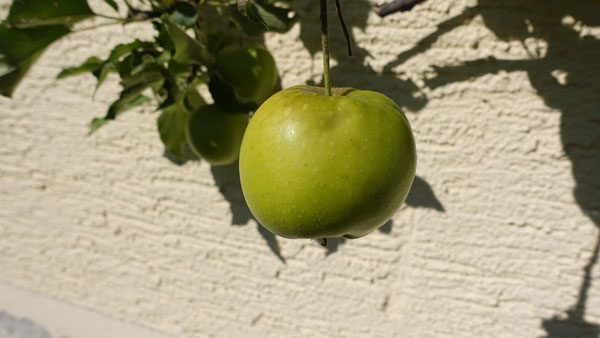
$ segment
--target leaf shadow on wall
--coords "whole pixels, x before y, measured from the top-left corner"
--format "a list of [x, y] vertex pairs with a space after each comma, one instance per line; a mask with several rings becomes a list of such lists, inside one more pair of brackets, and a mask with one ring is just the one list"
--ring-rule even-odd
[[[561, 112], [560, 135], [564, 152], [572, 163], [572, 174], [576, 184], [573, 192], [576, 202], [582, 210], [600, 230], [600, 68], [597, 63], [600, 58], [600, 39], [586, 32], [584, 26], [600, 26], [600, 3], [584, 0], [553, 0], [511, 1], [479, 0], [476, 6], [467, 8], [462, 13], [439, 24], [438, 30], [425, 37], [412, 49], [399, 54], [397, 59], [386, 67], [386, 71], [427, 50], [442, 35], [469, 22], [474, 16], [480, 16], [487, 27], [499, 38], [506, 41], [518, 41], [530, 51], [530, 57], [525, 59], [498, 59], [491, 56], [483, 59], [463, 61], [462, 65], [434, 67], [437, 75], [427, 80], [426, 85], [432, 89], [453, 83], [465, 81], [488, 74], [517, 71], [527, 73], [530, 83], [547, 106]], [[591, 282], [592, 270], [598, 259], [600, 247], [600, 232], [589, 261], [585, 265], [576, 303], [565, 309], [566, 316], [543, 319], [541, 325], [549, 338], [565, 338], [569, 337], [596, 338], [600, 336], [600, 325], [585, 322], [586, 301]], [[530, 50], [531, 41], [543, 41], [547, 47]]]
[[[352, 41], [353, 56], [348, 56], [345, 39], [340, 25], [338, 21], [334, 6], [328, 6], [329, 24], [329, 47], [331, 58], [340, 62], [331, 68], [332, 87], [338, 86], [349, 87], [380, 92], [391, 98], [402, 107], [414, 112], [418, 111], [426, 105], [426, 99], [414, 82], [409, 79], [400, 79], [395, 75], [387, 75], [378, 73], [368, 63], [369, 52]], [[299, 0], [296, 9], [301, 17], [300, 26], [300, 38], [304, 46], [312, 56], [316, 54], [321, 55], [321, 48], [319, 10], [319, 0]], [[367, 19], [374, 9], [368, 0], [354, 0], [352, 1], [342, 1], [342, 11], [344, 15], [346, 24], [352, 36], [352, 31], [358, 29], [364, 31], [367, 25]], [[322, 77], [319, 83], [309, 80], [306, 84], [323, 86]], [[317, 69], [322, 69], [320, 57], [317, 57], [319, 63]]]

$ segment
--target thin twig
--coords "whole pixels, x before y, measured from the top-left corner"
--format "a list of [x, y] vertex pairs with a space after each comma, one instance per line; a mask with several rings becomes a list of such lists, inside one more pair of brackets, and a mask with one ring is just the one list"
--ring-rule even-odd
[[78, 29], [77, 29], [73, 31], [75, 33], [90, 30], [103, 27], [120, 24], [121, 24], [125, 23], [121, 21], [116, 21], [112, 22], [106, 22], [101, 24], [85, 27]]
[[93, 14], [98, 17], [114, 20], [124, 21], [125, 20], [124, 18], [116, 17], [111, 16], [97, 13]]
[[344, 17], [343, 16], [341, 7], [340, 0], [335, 0], [336, 11], [338, 16], [338, 19], [341, 25], [346, 42], [347, 46], [348, 55], [352, 57], [352, 51], [351, 38], [348, 30], [344, 21]]

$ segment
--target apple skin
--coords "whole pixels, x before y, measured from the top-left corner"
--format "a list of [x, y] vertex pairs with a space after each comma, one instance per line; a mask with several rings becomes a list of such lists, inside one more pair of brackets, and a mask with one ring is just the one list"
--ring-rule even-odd
[[323, 87], [295, 86], [279, 92], [268, 99], [257, 111], [250, 121], [242, 142], [239, 165], [242, 190], [251, 212], [260, 223], [272, 232], [285, 238], [321, 238], [336, 237], [357, 238], [367, 235], [389, 220], [405, 200], [413, 181], [416, 168], [416, 151], [414, 138], [408, 121], [399, 107], [389, 98], [379, 93], [348, 88], [332, 88], [333, 96], [325, 96]]
[[267, 99], [275, 91], [278, 80], [278, 73], [275, 61], [273, 57], [268, 50], [259, 46], [242, 48], [236, 47], [226, 47], [218, 52], [216, 60], [216, 69], [223, 79], [232, 86], [236, 94], [245, 99], [253, 102], [259, 105]]
[[249, 118], [247, 114], [243, 113], [230, 113], [226, 112], [214, 104], [200, 107], [191, 113], [188, 122], [186, 133], [187, 142], [194, 153], [198, 156], [204, 159], [213, 165], [225, 165], [233, 163], [238, 159], [242, 138], [248, 123]]

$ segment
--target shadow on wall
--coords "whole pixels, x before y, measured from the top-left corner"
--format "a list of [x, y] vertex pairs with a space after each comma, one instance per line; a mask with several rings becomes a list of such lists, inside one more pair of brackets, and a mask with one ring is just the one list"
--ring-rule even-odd
[[[415, 176], [410, 192], [405, 202], [408, 206], [416, 208], [426, 208], [433, 209], [439, 212], [446, 212], [440, 201], [436, 197], [429, 184], [424, 180], [418, 176]], [[329, 239], [326, 249], [326, 255], [330, 255], [338, 250], [339, 246], [347, 242], [346, 238], [337, 238]], [[385, 234], [391, 234], [394, 223], [390, 220], [379, 228], [378, 231]]]
[[[532, 38], [544, 41], [546, 49], [530, 50], [530, 58], [498, 60], [492, 56], [477, 60], [465, 60], [461, 65], [435, 67], [436, 76], [425, 81], [426, 86], [432, 89], [492, 73], [518, 71], [527, 73], [532, 86], [548, 106], [561, 112], [560, 133], [564, 151], [572, 165], [572, 173], [576, 183], [573, 195], [582, 210], [600, 229], [600, 134], [600, 39], [585, 33], [581, 26], [600, 26], [600, 2], [585, 0], [509, 0], [505, 1], [479, 0], [476, 6], [467, 8], [461, 13], [439, 24], [437, 30], [424, 38], [413, 48], [398, 55], [396, 59], [385, 66], [381, 75], [366, 64], [367, 51], [354, 44], [354, 57], [346, 56], [343, 36], [335, 20], [334, 9], [330, 8], [331, 56], [340, 62], [331, 70], [334, 78], [343, 78], [345, 86], [368, 89], [382, 92], [411, 111], [418, 112], [428, 101], [413, 81], [396, 78], [391, 69], [428, 50], [441, 35], [469, 22], [474, 16], [481, 16], [486, 26], [500, 39], [519, 41], [527, 48], [526, 40]], [[599, 256], [600, 233], [591, 258], [585, 266], [577, 302], [566, 309], [566, 318], [555, 317], [543, 320], [542, 325], [549, 338], [566, 338], [570, 337], [595, 338], [600, 336], [600, 326], [585, 322], [585, 305], [591, 281], [591, 271]], [[252, 217], [243, 198], [236, 164], [224, 167], [213, 167], [211, 171], [223, 195], [231, 204], [234, 225], [245, 225]], [[297, 12], [302, 16], [300, 38], [309, 52], [314, 55], [320, 48], [317, 0], [296, 0]], [[406, 202], [410, 207], [424, 207], [444, 212], [443, 206], [437, 199], [430, 186], [417, 176]], [[344, 12], [348, 26], [364, 30], [371, 7], [367, 0], [345, 2]], [[259, 226], [258, 230], [274, 253], [283, 262], [276, 236]], [[334, 253], [344, 243], [345, 239], [330, 239], [326, 254]], [[392, 222], [388, 222], [378, 230], [389, 234], [393, 226]]]
[[[250, 219], [254, 219], [244, 199], [239, 178], [239, 168], [237, 162], [233, 164], [225, 166], [212, 166], [211, 171], [216, 183], [224, 197], [230, 204], [230, 209], [232, 213], [232, 225], [237, 226], [242, 226], [246, 225]], [[440, 202], [435, 196], [430, 186], [422, 179], [417, 176], [414, 182], [406, 201], [407, 205], [414, 207], [418, 207], [431, 208], [443, 212], [444, 208]], [[262, 226], [256, 221], [258, 231], [265, 240], [273, 253], [285, 264], [285, 259], [280, 252], [280, 248], [276, 236]], [[328, 240], [327, 246], [325, 248], [327, 256], [337, 251], [340, 245], [344, 244], [347, 240], [343, 238], [333, 238]], [[389, 221], [377, 230], [383, 233], [388, 234], [392, 232], [393, 222]]]
[[52, 338], [52, 336], [42, 327], [28, 319], [24, 318], [17, 318], [5, 312], [0, 312], [0, 338]]
[[[343, 78], [345, 86], [360, 88], [366, 88], [384, 93], [397, 102], [404, 102], [404, 107], [418, 112], [425, 104], [425, 97], [421, 95], [416, 85], [410, 80], [397, 79], [394, 75], [386, 76], [379, 74], [366, 64], [367, 51], [355, 45], [353, 47], [354, 57], [347, 57], [345, 42], [341, 29], [334, 20], [337, 18], [334, 7], [330, 6], [330, 39], [332, 57], [340, 60], [340, 64], [332, 68], [333, 78]], [[232, 226], [245, 226], [253, 217], [244, 199], [240, 184], [238, 163], [226, 166], [211, 166], [211, 172], [220, 191], [229, 203], [232, 214]], [[296, 5], [296, 10], [303, 19], [300, 23], [300, 38], [306, 48], [311, 54], [320, 53], [321, 49], [318, 0], [297, 0]], [[412, 207], [419, 207], [430, 208], [441, 212], [445, 211], [429, 184], [417, 176], [405, 203]], [[346, 21], [350, 28], [357, 27], [364, 30], [366, 26], [368, 17], [373, 8], [367, 0], [357, 0], [350, 2], [346, 2], [343, 9]], [[272, 252], [285, 264], [285, 259], [281, 254], [277, 237], [257, 223], [257, 230], [264, 239]], [[338, 250], [339, 246], [347, 241], [342, 238], [333, 238], [328, 240], [326, 255], [330, 255]], [[182, 164], [189, 160], [198, 160], [189, 150], [185, 160], [179, 160], [165, 153], [165, 157], [177, 164]], [[383, 233], [388, 234], [392, 231], [393, 224], [390, 220], [378, 230]]]
[[[224, 198], [229, 202], [232, 215], [231, 222], [233, 226], [246, 226], [250, 219], [254, 219], [247, 205], [243, 196], [239, 174], [239, 165], [237, 161], [235, 163], [223, 166], [211, 166], [211, 171], [216, 184]], [[285, 264], [285, 259], [281, 254], [279, 245], [275, 235], [270, 232], [257, 222], [257, 230], [266, 242], [272, 252]], [[177, 165], [181, 165], [189, 161], [201, 161], [191, 150], [186, 144], [185, 154], [185, 158], [181, 159], [172, 155], [165, 151], [163, 155], [168, 160]]]
[[[576, 183], [573, 196], [581, 209], [600, 229], [600, 65], [600, 40], [585, 31], [585, 26], [600, 26], [600, 2], [584, 0], [533, 0], [529, 1], [511, 0], [507, 1], [479, 0], [476, 6], [468, 8], [462, 13], [439, 24], [437, 31], [423, 38], [416, 47], [400, 54], [395, 61], [386, 66], [386, 71], [427, 50], [443, 34], [467, 22], [475, 16], [481, 16], [486, 26], [500, 39], [518, 41], [526, 48], [526, 40], [532, 38], [544, 41], [547, 46], [545, 53], [541, 48], [531, 51], [528, 59], [497, 59], [493, 57], [465, 61], [462, 65], [435, 67], [437, 75], [425, 82], [430, 89], [501, 71], [522, 71], [527, 73], [532, 86], [548, 106], [561, 112], [560, 134], [564, 152], [572, 164], [572, 173]], [[585, 322], [585, 305], [590, 284], [592, 269], [598, 258], [600, 246], [600, 233], [591, 258], [585, 266], [577, 302], [566, 310], [566, 318], [553, 317], [542, 322], [548, 338], [566, 338], [570, 337], [595, 338], [600, 337], [600, 326]]]
[[[341, 86], [376, 91], [384, 94], [400, 104], [404, 108], [414, 112], [418, 111], [426, 105], [426, 99], [414, 82], [409, 79], [398, 79], [395, 74], [381, 74], [377, 72], [367, 63], [366, 59], [370, 53], [353, 42], [353, 56], [348, 56], [345, 39], [338, 21], [334, 6], [329, 6], [329, 39], [331, 57], [340, 62], [331, 68], [332, 86]], [[298, 0], [297, 10], [302, 19], [300, 23], [300, 38], [306, 49], [313, 55], [321, 52], [319, 13], [319, 0]], [[364, 31], [367, 24], [367, 19], [374, 9], [368, 0], [343, 1], [343, 11], [346, 23], [350, 32], [356, 28]], [[318, 84], [308, 80], [307, 84], [324, 86], [322, 78]], [[341, 79], [338, 83], [337, 79]]]
[[[211, 172], [221, 193], [229, 203], [232, 214], [232, 225], [237, 226], [242, 226], [247, 225], [249, 220], [254, 219], [247, 205], [243, 196], [239, 174], [239, 164], [236, 162], [232, 164], [224, 166], [211, 166]], [[286, 262], [280, 251], [280, 247], [275, 235], [263, 227], [256, 220], [257, 230], [266, 242], [272, 252], [284, 263]]]

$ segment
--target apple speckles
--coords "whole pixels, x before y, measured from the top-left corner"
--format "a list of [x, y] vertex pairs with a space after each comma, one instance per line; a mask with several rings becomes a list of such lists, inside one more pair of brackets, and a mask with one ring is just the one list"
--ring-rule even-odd
[[296, 135], [296, 129], [294, 125], [293, 124], [289, 124], [287, 125], [286, 125], [284, 134], [286, 139], [294, 139]]

